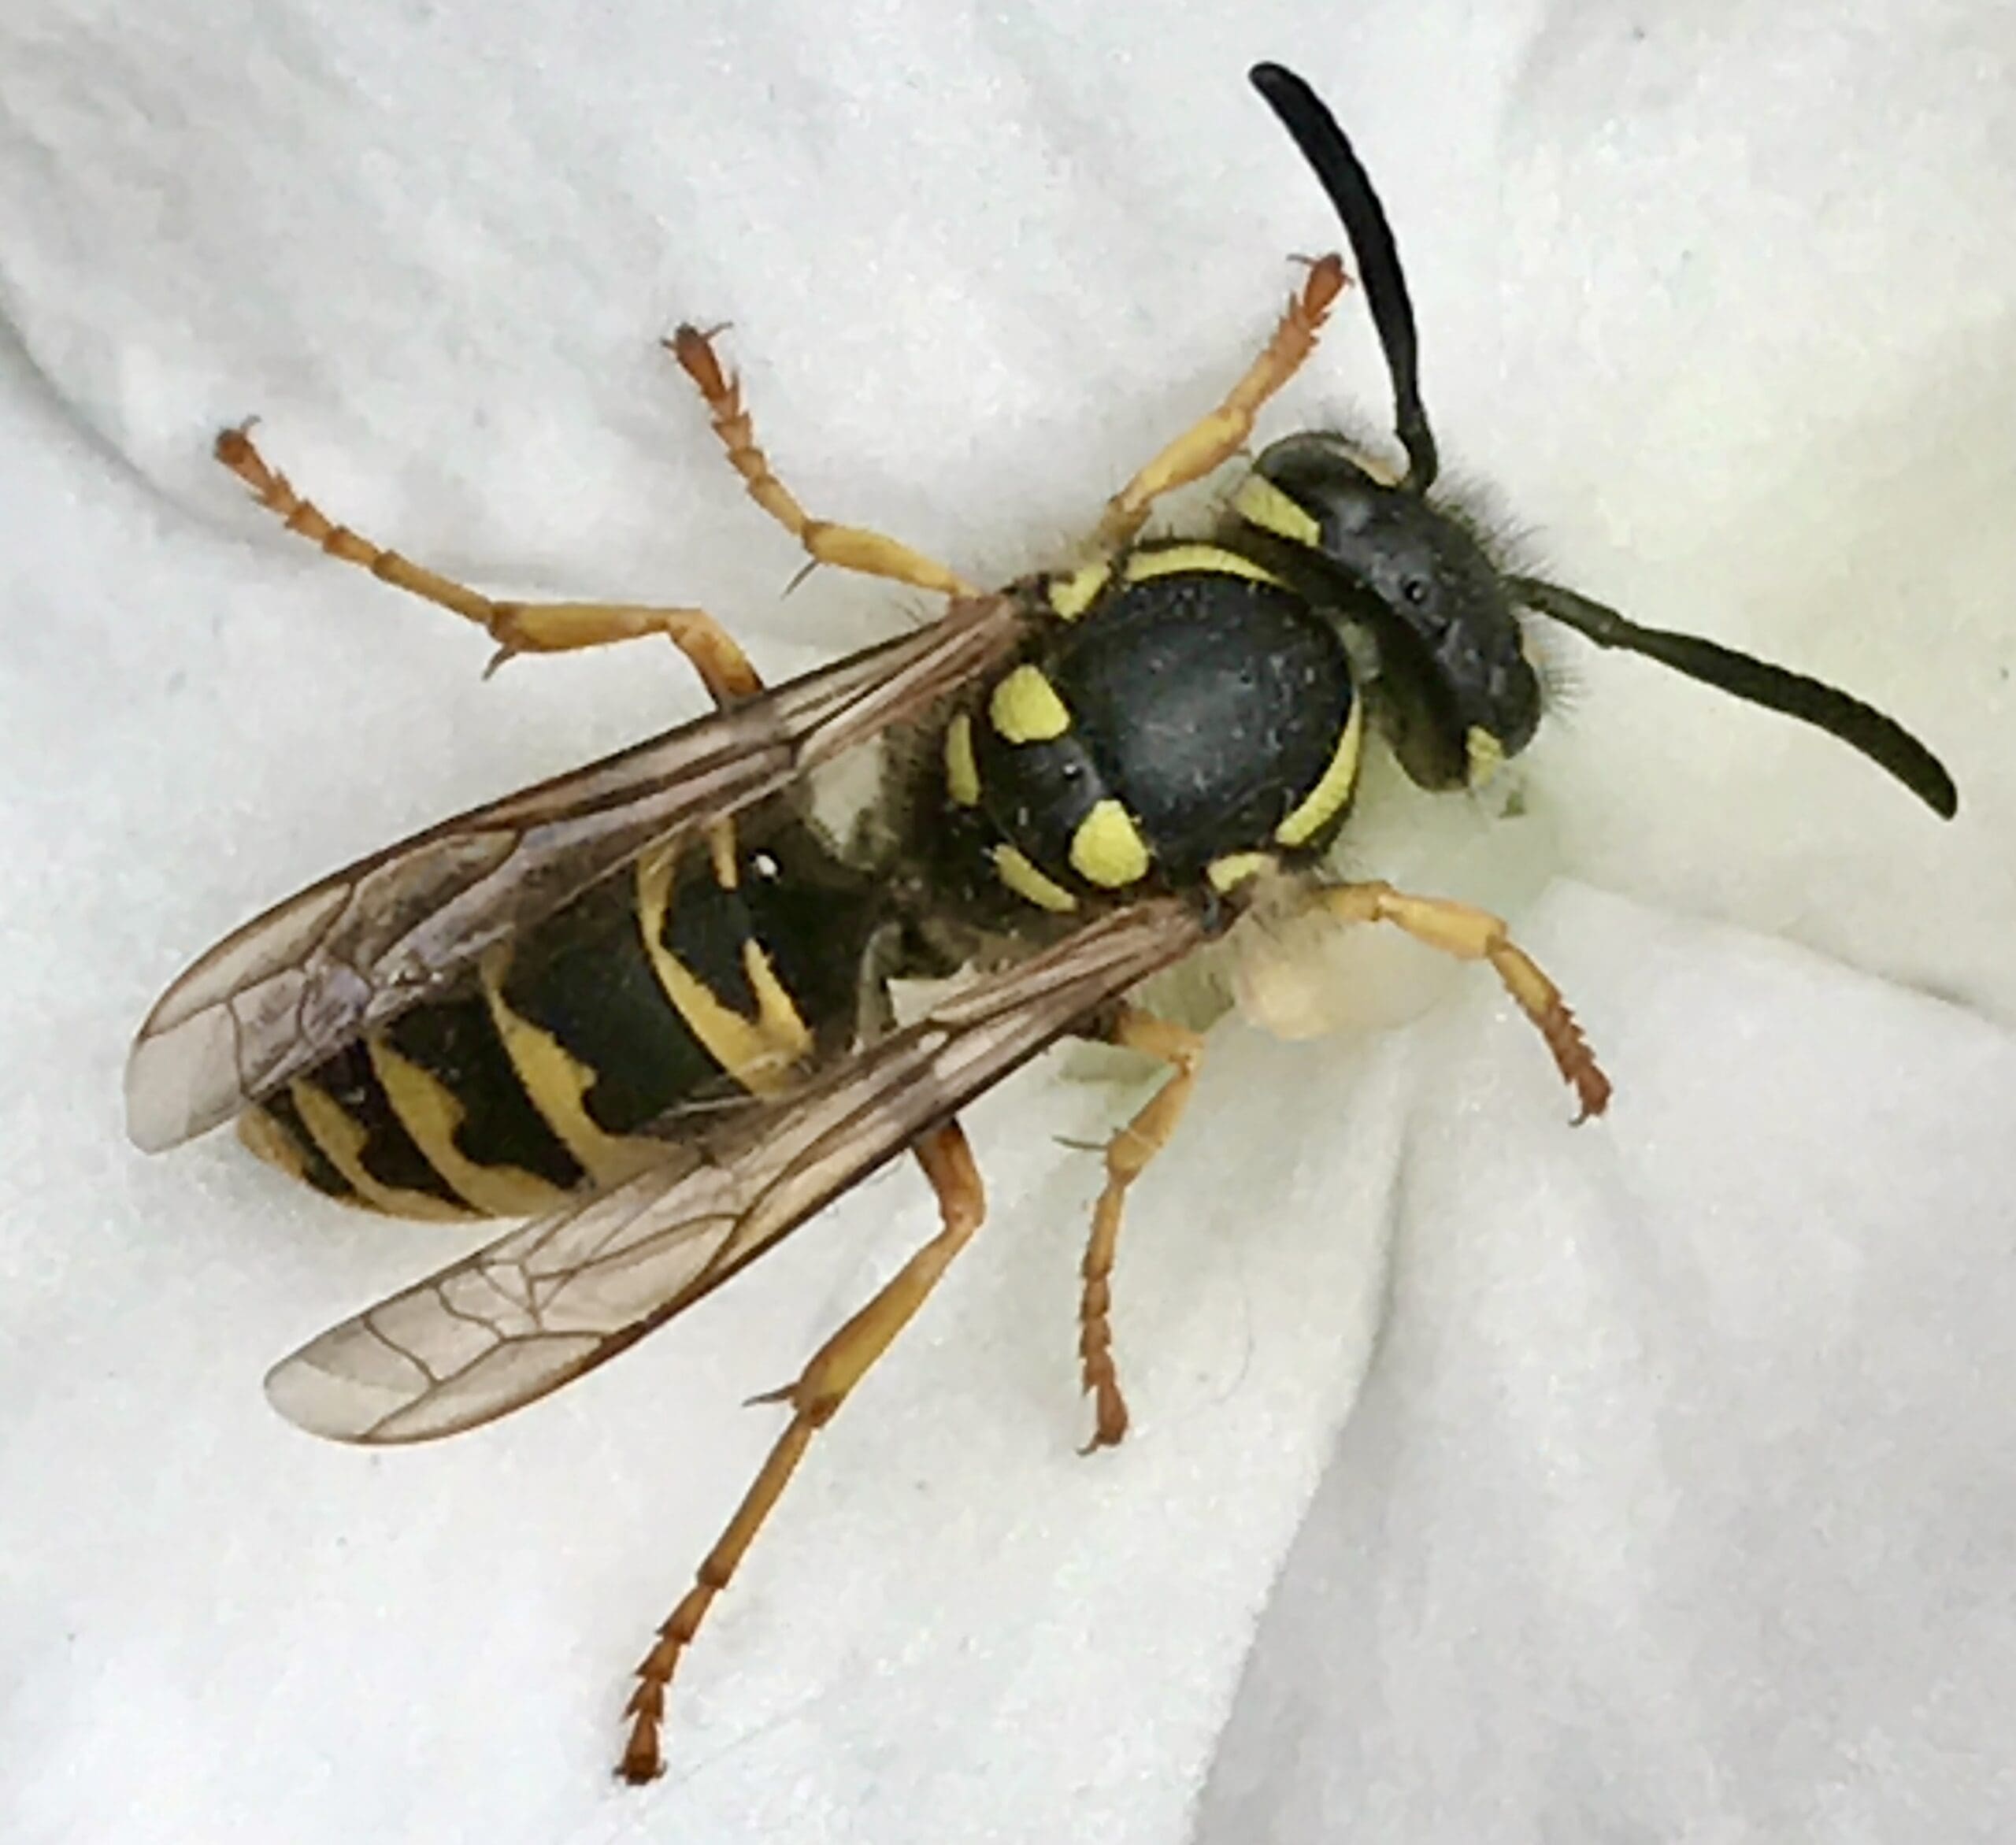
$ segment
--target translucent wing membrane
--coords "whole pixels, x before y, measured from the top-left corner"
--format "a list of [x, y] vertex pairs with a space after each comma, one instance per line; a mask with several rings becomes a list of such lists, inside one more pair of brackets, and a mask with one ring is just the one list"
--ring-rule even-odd
[[791, 681], [755, 699], [449, 821], [319, 882], [233, 933], [194, 964], [166, 991], [139, 1029], [125, 1080], [128, 1134], [141, 1148], [157, 1151], [212, 1128], [380, 1024], [437, 993], [487, 949], [554, 910], [643, 853], [775, 795], [810, 769], [928, 706], [1008, 653], [1025, 621], [1013, 596], [962, 598], [932, 625]]
[[1091, 923], [1040, 956], [977, 980], [906, 1026], [783, 1100], [752, 1102], [728, 1112], [706, 1133], [668, 1147], [665, 1161], [623, 1184], [527, 1224], [314, 1339], [272, 1370], [266, 1389], [282, 1414], [316, 1434], [373, 1444], [416, 1441], [458, 1432], [536, 1399], [619, 1352], [726, 1280], [861, 1178], [1102, 1005], [1203, 944], [1207, 927], [1193, 910], [1173, 898], [1135, 905]]

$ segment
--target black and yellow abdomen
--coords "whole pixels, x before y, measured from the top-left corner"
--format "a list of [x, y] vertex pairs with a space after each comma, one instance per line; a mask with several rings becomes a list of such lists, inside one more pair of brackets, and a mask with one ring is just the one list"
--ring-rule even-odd
[[1001, 885], [1038, 907], [1064, 913], [1102, 895], [1191, 887], [1205, 878], [1227, 887], [1262, 860], [1302, 858], [1324, 848], [1343, 818], [1354, 786], [1362, 721], [1341, 635], [1304, 598], [1253, 561], [1217, 546], [1173, 544], [1140, 546], [1120, 561], [1050, 580], [1044, 592], [1055, 617], [1023, 658], [992, 682], [947, 728], [945, 775], [954, 816]]
[[549, 1208], [573, 1190], [620, 1182], [662, 1150], [646, 1130], [679, 1107], [784, 1088], [814, 1060], [850, 1042], [856, 1025], [859, 966], [882, 910], [876, 887], [835, 859], [803, 826], [789, 821], [736, 844], [725, 835], [677, 858], [650, 855], [503, 945], [449, 992], [393, 1020], [241, 1115], [240, 1135], [255, 1152], [333, 1197], [395, 1215], [435, 1218], [524, 1215]]

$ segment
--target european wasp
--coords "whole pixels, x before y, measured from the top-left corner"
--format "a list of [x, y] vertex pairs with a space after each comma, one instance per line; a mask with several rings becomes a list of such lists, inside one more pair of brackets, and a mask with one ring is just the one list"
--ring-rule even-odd
[[[430, 1439], [498, 1417], [594, 1368], [706, 1295], [884, 1162], [912, 1153], [936, 1192], [943, 1228], [776, 1393], [789, 1424], [638, 1670], [621, 1773], [641, 1782], [660, 1772], [663, 1702], [675, 1668], [810, 1444], [980, 1224], [984, 1195], [957, 1111], [1058, 1039], [1077, 1035], [1135, 1049], [1166, 1065], [1166, 1080], [1110, 1141], [1083, 1268], [1079, 1348], [1096, 1448], [1126, 1433], [1110, 1326], [1110, 1282], [1125, 1197], [1184, 1111], [1203, 1043], [1128, 995], [1249, 917], [1387, 923], [1459, 958], [1488, 962], [1536, 1027], [1586, 1117], [1603, 1110], [1610, 1088], [1555, 986], [1488, 913], [1325, 871], [1375, 735], [1424, 789], [1471, 788], [1530, 742], [1544, 709], [1528, 629], [1544, 617], [1833, 732], [1948, 817], [1957, 798], [1944, 768], [1898, 724], [1844, 693], [1697, 638], [1647, 629], [1560, 585], [1506, 571], [1462, 513], [1432, 497], [1438, 454], [1419, 389], [1414, 312], [1384, 210], [1344, 134], [1301, 79], [1269, 64], [1251, 73], [1337, 208], [1387, 359], [1403, 468], [1315, 432], [1265, 447], [1204, 533], [1143, 539], [1151, 508], [1240, 453], [1261, 409], [1306, 360], [1347, 279], [1336, 255], [1310, 264], [1272, 339], [1225, 397], [1114, 495], [1081, 556], [991, 591], [884, 535], [811, 517], [773, 472], [710, 336], [687, 326], [669, 342], [751, 497], [819, 562], [944, 595], [934, 624], [768, 689], [724, 628], [698, 609], [498, 602], [331, 523], [267, 463], [243, 428], [219, 438], [218, 456], [275, 515], [334, 555], [481, 625], [505, 654], [569, 650], [662, 634], [689, 658], [719, 709], [711, 716], [436, 826], [319, 882], [228, 937], [175, 981], [142, 1026], [127, 1075], [131, 1136], [157, 1150], [235, 1119], [253, 1149], [332, 1198], [405, 1216], [527, 1220], [284, 1358], [267, 1380], [280, 1412], [315, 1433], [375, 1445]], [[813, 798], [825, 765], [876, 743], [880, 791], [843, 825]], [[918, 1017], [898, 1020], [892, 981], [951, 980]]]

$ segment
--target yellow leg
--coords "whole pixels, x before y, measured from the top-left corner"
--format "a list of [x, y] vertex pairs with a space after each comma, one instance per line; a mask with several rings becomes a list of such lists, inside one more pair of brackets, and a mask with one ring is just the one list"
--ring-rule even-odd
[[1291, 299], [1269, 343], [1217, 406], [1166, 446], [1110, 500], [1095, 536], [1102, 549], [1117, 550], [1134, 538], [1157, 497], [1207, 476], [1247, 443], [1258, 409], [1292, 379], [1313, 350], [1325, 320], [1346, 280], [1340, 258], [1333, 253], [1310, 265], [1302, 289]]
[[1108, 1143], [1106, 1151], [1106, 1182], [1095, 1210], [1092, 1229], [1082, 1263], [1080, 1351], [1084, 1388], [1095, 1398], [1095, 1432], [1081, 1453], [1118, 1444], [1127, 1432], [1128, 1416], [1112, 1358], [1110, 1280], [1127, 1191], [1171, 1137], [1191, 1098], [1202, 1061], [1204, 1041], [1198, 1034], [1131, 1005], [1123, 1006], [1104, 1036], [1112, 1043], [1144, 1053], [1170, 1065], [1171, 1075]]
[[662, 1772], [661, 1736], [666, 1691], [680, 1660], [696, 1635], [713, 1599], [728, 1584], [818, 1431], [831, 1420], [851, 1391], [914, 1314], [984, 1219], [984, 1187], [965, 1139], [956, 1123], [949, 1123], [918, 1143], [914, 1150], [938, 1196], [943, 1228], [814, 1354], [794, 1384], [754, 1400], [788, 1403], [793, 1416], [717, 1542], [699, 1565], [694, 1584], [660, 1628], [657, 1641], [637, 1669], [638, 1682], [626, 1709], [632, 1725], [619, 1771], [633, 1785], [648, 1782]]
[[973, 588], [947, 567], [881, 533], [811, 517], [774, 474], [767, 456], [754, 439], [752, 420], [743, 404], [738, 378], [724, 372], [707, 333], [684, 324], [665, 343], [701, 394], [729, 461], [743, 480], [751, 498], [795, 538], [814, 561], [890, 580], [951, 596], [975, 594]]
[[726, 706], [762, 689], [760, 679], [739, 646], [712, 617], [699, 609], [587, 602], [517, 602], [496, 601], [373, 543], [328, 518], [295, 491], [284, 475], [269, 465], [251, 440], [247, 426], [222, 431], [215, 444], [216, 458], [249, 487], [258, 501], [295, 531], [335, 558], [358, 565], [387, 583], [480, 624], [498, 645], [491, 669], [517, 654], [570, 650], [662, 634], [691, 661], [717, 704]]
[[1612, 1089], [1558, 989], [1533, 961], [1510, 940], [1503, 919], [1464, 903], [1405, 894], [1380, 881], [1330, 887], [1315, 894], [1313, 900], [1339, 921], [1391, 923], [1430, 947], [1464, 960], [1488, 961], [1544, 1039], [1562, 1075], [1577, 1094], [1581, 1106], [1577, 1123], [1605, 1111]]

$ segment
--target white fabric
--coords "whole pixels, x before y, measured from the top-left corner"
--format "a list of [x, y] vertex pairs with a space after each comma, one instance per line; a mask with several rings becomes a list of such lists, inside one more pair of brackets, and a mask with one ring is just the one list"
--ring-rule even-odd
[[[0, 17], [0, 1832], [12, 1840], [1992, 1839], [2016, 1829], [2004, 1714], [2015, 1691], [2010, 754], [2013, 27], [1981, 0], [1683, 9], [17, 0]], [[683, 1673], [673, 1699], [671, 1773], [647, 1793], [607, 1780], [624, 1675], [740, 1491], [776, 1421], [732, 1406], [784, 1376], [928, 1228], [906, 1173], [875, 1183], [679, 1328], [548, 1404], [480, 1434], [383, 1458], [313, 1443], [267, 1410], [263, 1365], [317, 1328], [433, 1264], [438, 1232], [361, 1221], [303, 1197], [221, 1139], [144, 1161], [123, 1144], [117, 1074], [132, 1025], [188, 955], [265, 901], [412, 827], [695, 708], [687, 676], [650, 649], [513, 667], [488, 684], [480, 637], [309, 554], [206, 458], [218, 424], [258, 412], [273, 458], [335, 515], [414, 555], [510, 591], [704, 602], [785, 672], [911, 620], [923, 606], [822, 572], [780, 600], [798, 559], [742, 498], [656, 336], [682, 317], [734, 322], [728, 349], [780, 469], [815, 511], [872, 522], [996, 581], [1053, 558], [1262, 339], [1292, 272], [1338, 232], [1244, 66], [1299, 65], [1358, 139], [1397, 228], [1422, 323], [1428, 402], [1453, 468], [1493, 483], [1537, 563], [1642, 619], [1716, 634], [1848, 684], [1895, 710], [1947, 756], [1963, 788], [1945, 828], [1826, 740], [1565, 639], [1566, 709], [1532, 754], [1536, 829], [1559, 839], [1558, 884], [1519, 907], [1520, 935], [1562, 980], [1619, 1085], [1605, 1123], [1569, 1132], [1566, 1098], [1484, 976], [1412, 1030], [1284, 1047], [1233, 1025], [1217, 1034], [1186, 1132], [1138, 1195], [1117, 1283], [1119, 1352], [1136, 1432], [1118, 1454], [1078, 1460], [1074, 1269], [1095, 1168], [1054, 1138], [1096, 1138], [1128, 1097], [1032, 1076], [975, 1112], [994, 1217], [926, 1314], [825, 1436]], [[1343, 418], [1378, 429], [1388, 412], [1375, 350], [1351, 298], [1269, 432]], [[1538, 850], [1484, 879], [1494, 902], [1545, 880]], [[1373, 871], [1392, 869], [1377, 815], [1356, 837]]]

